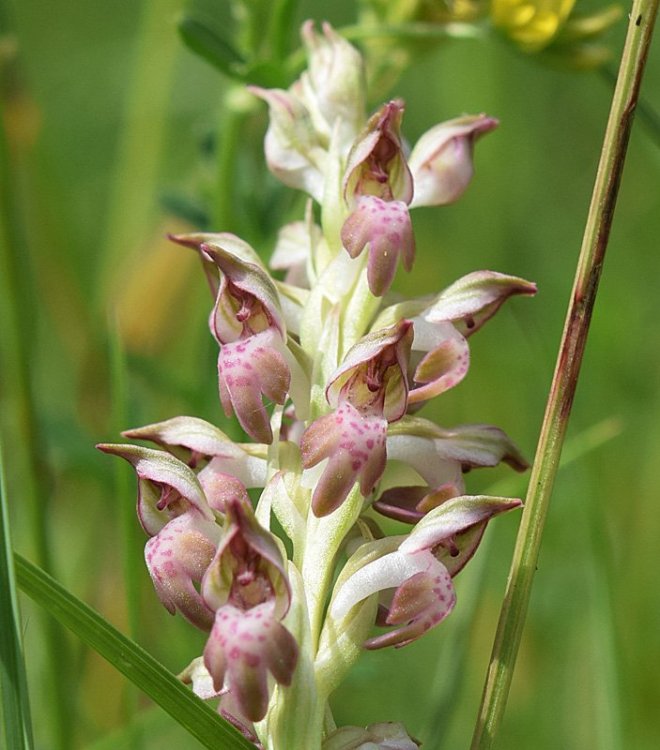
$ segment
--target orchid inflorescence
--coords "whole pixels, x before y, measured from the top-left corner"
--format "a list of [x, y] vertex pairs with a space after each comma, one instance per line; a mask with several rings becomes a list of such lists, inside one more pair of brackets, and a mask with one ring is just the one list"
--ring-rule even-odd
[[[179, 417], [123, 433], [126, 437], [155, 444], [157, 448], [103, 443], [100, 449], [130, 461], [138, 476], [138, 517], [148, 536], [145, 558], [159, 598], [171, 613], [177, 612], [209, 635], [204, 652], [181, 675], [202, 698], [219, 698], [219, 711], [257, 745], [270, 750], [375, 748], [407, 750], [418, 746], [398, 723], [336, 729], [327, 700], [362, 651], [411, 643], [450, 615], [456, 599], [452, 580], [475, 552], [490, 517], [521, 505], [518, 499], [465, 495], [464, 471], [505, 462], [522, 471], [528, 464], [502, 430], [478, 423], [445, 429], [416, 414], [425, 402], [460, 383], [470, 365], [468, 339], [510, 296], [535, 294], [534, 283], [488, 270], [469, 274], [435, 295], [403, 301], [391, 301], [388, 293], [399, 262], [410, 271], [416, 250], [409, 208], [445, 205], [458, 199], [472, 180], [474, 142], [498, 124], [486, 115], [466, 116], [432, 127], [409, 152], [401, 133], [404, 102], [393, 99], [367, 118], [363, 62], [360, 53], [325, 23], [320, 34], [309, 21], [301, 30], [309, 67], [288, 90], [250, 88], [269, 105], [270, 121], [264, 144], [269, 169], [285, 184], [309, 194], [305, 218], [282, 227], [270, 266], [284, 273], [284, 281], [273, 278], [252, 246], [230, 233], [176, 235], [172, 240], [199, 253], [215, 301], [208, 324], [219, 346], [218, 375], [220, 401], [227, 416], [234, 415], [253, 442], [236, 443], [215, 426], [195, 417]], [[408, 533], [385, 536], [374, 511], [412, 526]], [[286, 543], [271, 530], [274, 517], [288, 538]], [[260, 492], [255, 507], [247, 490]], [[389, 629], [373, 636], [375, 624]]]

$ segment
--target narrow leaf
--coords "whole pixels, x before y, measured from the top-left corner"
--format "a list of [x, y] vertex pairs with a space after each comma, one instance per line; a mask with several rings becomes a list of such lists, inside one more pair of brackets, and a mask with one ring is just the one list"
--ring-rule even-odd
[[204, 21], [189, 15], [185, 15], [178, 24], [179, 33], [184, 43], [191, 51], [204, 59], [220, 71], [233, 78], [237, 78], [236, 66], [245, 62], [238, 52]]
[[176, 677], [138, 645], [117, 630], [100, 615], [65, 589], [51, 577], [21, 556], [16, 554], [15, 560], [18, 583], [24, 592], [74, 633], [85, 643], [110, 662], [113, 666], [157, 703], [205, 747], [211, 750], [254, 750], [254, 746], [233, 727], [183, 685]]
[[0, 688], [4, 733], [7, 748], [18, 750], [31, 750], [33, 744], [29, 702], [21, 637], [20, 618], [16, 593], [13, 562], [2, 458], [0, 451]]

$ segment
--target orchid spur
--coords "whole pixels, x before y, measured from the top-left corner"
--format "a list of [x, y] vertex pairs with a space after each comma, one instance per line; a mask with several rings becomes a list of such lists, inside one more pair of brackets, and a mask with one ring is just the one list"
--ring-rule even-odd
[[[147, 536], [146, 559], [158, 596], [171, 614], [177, 611], [209, 635], [203, 652], [181, 675], [203, 699], [219, 699], [218, 710], [258, 746], [269, 750], [374, 748], [408, 750], [419, 745], [399, 724], [382, 723], [365, 728], [335, 727], [328, 701], [363, 648], [402, 647], [441, 623], [457, 604], [453, 579], [475, 552], [490, 518], [520, 506], [520, 500], [469, 495], [464, 470], [506, 462], [520, 472], [528, 465], [514, 443], [498, 428], [477, 423], [444, 428], [416, 414], [428, 401], [457, 386], [469, 373], [471, 336], [512, 296], [535, 294], [534, 283], [489, 270], [471, 273], [432, 296], [400, 301], [388, 298], [399, 260], [411, 271], [416, 250], [410, 207], [445, 206], [458, 199], [472, 179], [474, 143], [498, 123], [487, 115], [465, 116], [431, 128], [409, 153], [402, 131], [404, 101], [395, 98], [367, 116], [364, 66], [359, 52], [325, 23], [319, 33], [309, 21], [302, 32], [309, 67], [289, 89], [249, 89], [269, 105], [270, 121], [265, 140], [266, 161], [276, 178], [308, 195], [304, 217], [281, 228], [272, 262], [285, 279], [271, 275], [255, 248], [228, 232], [177, 234], [172, 240], [198, 253], [211, 290], [209, 329], [218, 347], [217, 388], [226, 417], [233, 415], [253, 442], [234, 442], [215, 426], [195, 417], [180, 417], [124, 432], [126, 438], [153, 442], [158, 448], [105, 444], [100, 449], [128, 460], [138, 476], [138, 514]], [[389, 537], [378, 520], [377, 512], [410, 524], [409, 530]], [[389, 626], [386, 634], [373, 635], [375, 624]]]

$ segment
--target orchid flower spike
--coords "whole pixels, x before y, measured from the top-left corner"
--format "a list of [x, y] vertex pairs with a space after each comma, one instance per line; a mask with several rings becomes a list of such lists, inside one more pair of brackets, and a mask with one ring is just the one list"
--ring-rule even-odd
[[[521, 472], [528, 465], [514, 443], [499, 428], [476, 423], [443, 428], [413, 413], [466, 378], [470, 362], [469, 338], [512, 296], [535, 294], [534, 283], [491, 271], [475, 271], [431, 296], [383, 304], [399, 265], [412, 270], [416, 248], [410, 208], [451, 204], [463, 194], [472, 178], [474, 143], [498, 124], [486, 114], [465, 116], [431, 127], [410, 151], [401, 132], [405, 105], [401, 98], [385, 102], [368, 118], [365, 67], [361, 54], [329, 25], [306, 22], [300, 32], [309, 65], [287, 89], [249, 88], [268, 104], [270, 116], [264, 147], [268, 167], [284, 184], [307, 193], [304, 212], [280, 228], [270, 264], [284, 279], [273, 278], [260, 254], [247, 242], [228, 232], [179, 234], [170, 239], [197, 252], [212, 294], [209, 328], [218, 347], [217, 392], [226, 417], [234, 417], [253, 442], [235, 442], [214, 425], [195, 417], [177, 417], [123, 432], [129, 440], [148, 441], [152, 446], [101, 444], [99, 449], [130, 462], [138, 478], [137, 513], [146, 534], [145, 561], [161, 603], [208, 634], [203, 653], [180, 676], [203, 700], [216, 700], [218, 711], [259, 750], [414, 750], [420, 745], [397, 722], [336, 729], [327, 701], [364, 648], [407, 645], [444, 620], [457, 603], [453, 579], [475, 552], [490, 518], [521, 505], [516, 499], [468, 495], [466, 472], [504, 462]], [[408, 533], [388, 537], [369, 507], [408, 525]], [[374, 636], [374, 624], [389, 630]]]

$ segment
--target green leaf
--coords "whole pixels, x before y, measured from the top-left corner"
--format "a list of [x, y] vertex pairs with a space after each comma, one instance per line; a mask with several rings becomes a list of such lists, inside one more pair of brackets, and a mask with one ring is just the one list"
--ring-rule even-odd
[[2, 459], [0, 451], [0, 688], [4, 733], [7, 748], [18, 750], [31, 750], [33, 743], [29, 703], [21, 636], [20, 620], [16, 592], [13, 561]]
[[15, 559], [18, 584], [23, 591], [110, 663], [127, 678], [156, 702], [205, 747], [211, 750], [254, 750], [254, 746], [232, 726], [182, 684], [176, 677], [138, 645], [117, 630], [101, 616], [65, 589], [50, 576], [18, 554]]
[[230, 77], [234, 78], [239, 77], [237, 73], [237, 66], [243, 65], [245, 61], [239, 53], [213, 29], [204, 21], [197, 17], [185, 14], [178, 24], [179, 35], [187, 47], [193, 52]]

